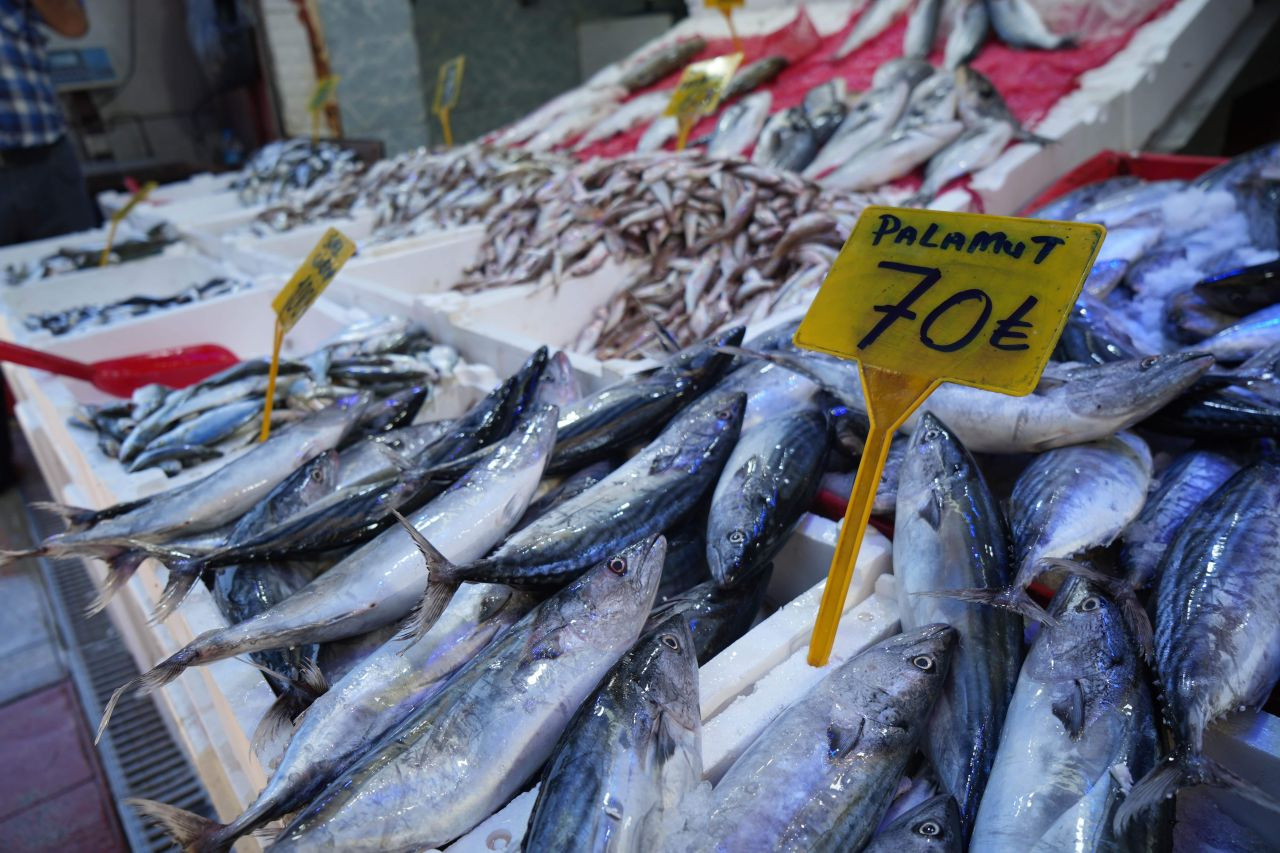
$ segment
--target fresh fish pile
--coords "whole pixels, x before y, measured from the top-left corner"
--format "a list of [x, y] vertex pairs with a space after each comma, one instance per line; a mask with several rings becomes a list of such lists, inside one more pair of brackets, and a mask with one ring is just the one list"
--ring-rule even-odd
[[[105, 243], [95, 244], [66, 245], [50, 255], [28, 262], [13, 262], [4, 267], [4, 283], [11, 286], [20, 286], [65, 273], [99, 267]], [[168, 222], [157, 223], [144, 233], [131, 234], [127, 222], [121, 227], [108, 258], [108, 264], [114, 265], [160, 254], [165, 248], [178, 240], [179, 236]]]
[[944, 14], [949, 14], [945, 47], [946, 64], [949, 69], [968, 61], [978, 52], [992, 29], [999, 39], [1011, 47], [1022, 49], [1053, 50], [1071, 46], [1076, 40], [1070, 36], [1058, 35], [1050, 31], [1033, 4], [1027, 0], [959, 0], [947, 3], [935, 0], [871, 0], [864, 5], [853, 27], [833, 56], [837, 60], [847, 56], [882, 33], [902, 15], [909, 13], [903, 44], [903, 54], [908, 57], [926, 58], [933, 52], [942, 29], [940, 25]]
[[863, 205], [861, 198], [831, 194], [793, 173], [766, 168], [737, 158], [721, 159], [690, 153], [679, 157], [661, 153], [590, 161], [506, 205], [490, 219], [484, 248], [459, 288], [472, 291], [498, 286], [538, 282], [549, 288], [566, 279], [591, 274], [607, 261], [636, 263], [642, 267], [624, 291], [599, 310], [572, 349], [604, 358], [635, 357], [667, 340], [684, 346], [725, 325], [755, 320], [783, 307], [804, 304], [819, 285]]
[[330, 187], [342, 181], [344, 177], [363, 169], [354, 152], [331, 143], [300, 137], [270, 143], [257, 150], [247, 161], [241, 172], [230, 185], [245, 206], [277, 202], [296, 190], [305, 190], [315, 187]]
[[[156, 466], [171, 476], [188, 467], [234, 452], [254, 440], [260, 430], [270, 363], [266, 358], [243, 361], [193, 386], [175, 391], [155, 384], [138, 389], [129, 401], [84, 405], [70, 423], [96, 433], [101, 451], [133, 472]], [[459, 360], [453, 348], [435, 344], [421, 328], [399, 319], [382, 318], [353, 325], [310, 354], [281, 363], [272, 423], [287, 423], [355, 391], [367, 390], [383, 401], [369, 413], [360, 430], [371, 434], [411, 423], [439, 383], [449, 380]]]
[[235, 293], [252, 286], [250, 282], [233, 278], [217, 277], [200, 284], [195, 284], [171, 296], [161, 297], [137, 295], [115, 302], [102, 305], [81, 305], [57, 311], [28, 314], [23, 321], [26, 328], [34, 332], [43, 331], [55, 336], [63, 335], [86, 327], [107, 326], [124, 319], [160, 312], [176, 307]]

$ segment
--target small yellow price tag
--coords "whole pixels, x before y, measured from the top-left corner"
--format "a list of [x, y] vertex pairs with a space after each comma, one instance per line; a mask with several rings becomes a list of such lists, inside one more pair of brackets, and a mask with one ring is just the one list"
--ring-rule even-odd
[[717, 9], [724, 17], [732, 38], [735, 50], [742, 52], [742, 45], [733, 22], [733, 10], [745, 6], [745, 0], [704, 0], [705, 7]]
[[797, 346], [859, 361], [861, 382], [871, 425], [810, 644], [809, 663], [822, 667], [827, 661], [892, 434], [941, 382], [948, 381], [1021, 397], [1034, 390], [1106, 234], [1104, 227], [1095, 224], [877, 207], [866, 207], [794, 336]]
[[355, 243], [335, 228], [329, 228], [306, 259], [273, 300], [272, 306], [277, 316], [275, 326], [272, 361], [270, 366], [263, 421], [259, 441], [265, 441], [269, 436], [280, 352], [284, 335], [293, 327], [327, 287], [356, 249]]
[[329, 74], [317, 80], [308, 101], [308, 107], [312, 120], [312, 136], [314, 140], [318, 137], [320, 124], [320, 115], [325, 106], [335, 95], [337, 86], [340, 80], [340, 75], [334, 74]]
[[449, 147], [453, 145], [451, 126], [449, 118], [451, 110], [457, 105], [460, 97], [460, 90], [465, 64], [465, 55], [459, 55], [439, 65], [432, 110], [441, 123], [445, 145]]
[[132, 194], [128, 202], [109, 217], [109, 227], [106, 241], [103, 251], [100, 256], [99, 266], [103, 267], [108, 264], [118, 226], [141, 202], [145, 201], [158, 186], [155, 181], [148, 181]]
[[678, 119], [679, 131], [676, 146], [677, 150], [683, 150], [690, 131], [699, 118], [716, 110], [725, 90], [743, 59], [741, 51], [690, 64], [684, 70], [664, 114]]

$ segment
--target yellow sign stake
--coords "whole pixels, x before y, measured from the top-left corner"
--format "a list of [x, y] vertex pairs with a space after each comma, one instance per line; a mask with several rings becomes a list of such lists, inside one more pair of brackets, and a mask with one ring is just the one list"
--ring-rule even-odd
[[308, 109], [311, 115], [312, 123], [312, 141], [318, 140], [320, 127], [320, 115], [326, 105], [335, 95], [337, 85], [340, 80], [340, 75], [334, 74], [329, 74], [317, 80], [308, 101]]
[[685, 68], [663, 115], [676, 118], [678, 127], [676, 150], [683, 150], [693, 127], [700, 118], [713, 112], [719, 104], [725, 90], [743, 59], [743, 54], [738, 52], [690, 64]]
[[813, 667], [827, 663], [892, 435], [938, 384], [948, 381], [1021, 397], [1034, 390], [1106, 233], [1102, 225], [878, 207], [866, 207], [794, 336], [798, 346], [858, 361], [870, 428], [814, 628], [808, 658]]
[[100, 256], [99, 266], [104, 267], [108, 265], [111, 252], [119, 223], [129, 215], [138, 204], [146, 200], [158, 184], [154, 181], [148, 181], [134, 193], [126, 204], [109, 217], [109, 228], [104, 248]]
[[746, 0], [705, 0], [705, 7], [717, 9], [724, 17], [730, 33], [736, 51], [742, 52], [742, 45], [733, 22], [733, 9], [742, 7]]
[[265, 400], [264, 415], [259, 441], [265, 441], [269, 437], [280, 351], [285, 334], [293, 327], [327, 287], [345, 263], [355, 253], [356, 245], [335, 228], [329, 228], [306, 259], [272, 302], [276, 317], [272, 357]]
[[432, 110], [440, 122], [445, 146], [452, 147], [453, 141], [450, 120], [450, 112], [458, 103], [460, 96], [460, 89], [465, 63], [465, 55], [460, 55], [441, 64], [438, 72]]

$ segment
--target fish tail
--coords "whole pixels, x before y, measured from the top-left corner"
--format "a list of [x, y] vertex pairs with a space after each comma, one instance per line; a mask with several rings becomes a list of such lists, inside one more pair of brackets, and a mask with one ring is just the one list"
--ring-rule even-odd
[[100, 511], [52, 501], [33, 501], [30, 505], [35, 509], [41, 510], [57, 516], [66, 524], [67, 532], [82, 530], [89, 528], [99, 519]]
[[216, 821], [164, 803], [140, 798], [126, 798], [124, 802], [136, 810], [142, 817], [150, 819], [161, 826], [164, 830], [185, 853], [210, 853], [230, 850], [232, 840], [223, 840], [218, 836], [226, 827]]
[[987, 605], [1007, 609], [1027, 618], [1052, 626], [1056, 622], [1043, 608], [1034, 601], [1020, 585], [1015, 584], [1007, 587], [956, 589], [924, 591], [913, 593], [924, 596], [952, 598], [969, 603]]
[[1280, 805], [1274, 797], [1211, 759], [1185, 746], [1180, 746], [1131, 788], [1117, 811], [1114, 820], [1114, 828], [1122, 833], [1130, 822], [1144, 812], [1172, 796], [1180, 789], [1200, 785], [1228, 789], [1266, 808], [1277, 809]]
[[447, 606], [459, 584], [456, 578], [456, 567], [451, 563], [397, 510], [392, 507], [390, 511], [408, 533], [423, 556], [429, 572], [427, 587], [422, 599], [407, 620], [398, 638], [410, 642], [420, 639], [434, 624]]
[[253, 733], [251, 744], [255, 753], [263, 753], [268, 745], [276, 740], [321, 696], [328, 691], [329, 685], [319, 667], [312, 660], [304, 660], [298, 667], [293, 679], [262, 667], [270, 676], [283, 682], [284, 688], [273, 704], [269, 707]]
[[172, 682], [189, 667], [201, 662], [205, 656], [201, 648], [209, 638], [219, 632], [217, 628], [203, 633], [181, 649], [146, 672], [131, 679], [114, 691], [105, 708], [95, 738], [95, 745], [100, 740], [108, 725], [118, 703], [125, 693], [133, 689], [143, 694], [150, 693]]
[[121, 549], [114, 553], [98, 555], [108, 564], [109, 571], [97, 596], [85, 608], [86, 616], [93, 616], [105, 609], [107, 605], [117, 591], [128, 582], [140, 565], [146, 555], [135, 549]]
[[168, 618], [186, 597], [199, 577], [199, 572], [194, 573], [169, 569], [166, 584], [149, 620], [149, 624], [157, 625]]
[[44, 556], [50, 553], [45, 546], [41, 546], [31, 549], [9, 550], [0, 549], [0, 567], [6, 566], [21, 559]]

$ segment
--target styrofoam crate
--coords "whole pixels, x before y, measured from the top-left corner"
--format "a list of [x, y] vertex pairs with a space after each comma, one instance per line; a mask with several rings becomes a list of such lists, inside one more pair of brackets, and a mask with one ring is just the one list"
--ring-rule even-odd
[[[418, 295], [447, 293], [458, 283], [467, 267], [473, 263], [485, 237], [482, 226], [469, 226], [406, 239], [389, 244], [376, 244], [364, 248], [343, 267], [352, 276], [369, 285], [369, 290], [401, 309], [407, 309]], [[333, 294], [333, 298], [341, 302], [348, 298], [361, 298], [354, 290]]]
[[[218, 277], [249, 279], [227, 264], [194, 254], [179, 254], [141, 259], [133, 263], [68, 273], [59, 277], [55, 283], [34, 283], [25, 287], [0, 290], [0, 309], [8, 318], [10, 331], [14, 339], [34, 345], [53, 340], [68, 338], [107, 327], [85, 325], [72, 330], [65, 335], [55, 336], [44, 330], [29, 331], [24, 322], [30, 314], [61, 311], [87, 305], [104, 305], [137, 296], [165, 298]], [[157, 311], [135, 318], [121, 319], [110, 325], [127, 325], [162, 312]], [[201, 302], [165, 309], [164, 312], [180, 312], [205, 303]]]
[[186, 227], [197, 228], [205, 222], [221, 219], [229, 214], [248, 212], [256, 213], [265, 208], [262, 204], [245, 204], [237, 192], [229, 190], [179, 200], [165, 201], [150, 198], [136, 207], [132, 214], [145, 228], [161, 222], [167, 222], [178, 228]]
[[[200, 173], [183, 180], [160, 185], [150, 195], [145, 203], [160, 206], [229, 191], [232, 183], [238, 176], [237, 171], [218, 174]], [[132, 193], [114, 190], [105, 190], [97, 194], [96, 198], [104, 215], [108, 215], [123, 207], [132, 198]]]
[[[5, 274], [8, 267], [33, 264], [64, 249], [86, 249], [100, 252], [105, 243], [108, 232], [106, 226], [40, 240], [26, 242], [0, 248], [0, 287], [9, 287], [5, 283]], [[121, 243], [130, 238], [142, 238], [144, 229], [139, 227], [131, 217], [120, 224], [114, 242]], [[183, 247], [179, 241], [163, 248], [159, 254], [169, 255], [182, 253]], [[36, 286], [49, 279], [39, 279], [22, 286]], [[55, 276], [60, 280], [73, 271]], [[137, 259], [128, 263], [138, 263]]]

